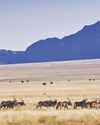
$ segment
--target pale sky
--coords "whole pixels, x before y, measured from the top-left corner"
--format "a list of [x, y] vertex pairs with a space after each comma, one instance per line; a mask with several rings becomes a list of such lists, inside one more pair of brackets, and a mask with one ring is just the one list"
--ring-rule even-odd
[[94, 23], [100, 20], [100, 0], [0, 0], [0, 49], [22, 50], [24, 50], [30, 45], [38, 40], [52, 37], [56, 37], [61, 38], [68, 35], [72, 34], [80, 30], [85, 25], [93, 24]]

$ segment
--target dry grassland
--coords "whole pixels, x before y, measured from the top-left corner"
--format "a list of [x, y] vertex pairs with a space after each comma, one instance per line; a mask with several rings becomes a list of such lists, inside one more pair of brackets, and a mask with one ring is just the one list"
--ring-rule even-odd
[[[76, 61], [68, 62], [46, 63], [32, 64], [10, 65], [4, 65], [0, 66], [0, 102], [3, 100], [9, 100], [9, 99], [13, 100], [13, 97], [15, 97], [19, 100], [21, 98], [25, 100], [26, 106], [20, 107], [16, 107], [16, 108], [12, 110], [13, 109], [8, 110], [0, 109], [0, 125], [100, 125], [100, 110], [92, 109], [72, 109], [74, 108], [70, 106], [68, 110], [56, 110], [52, 108], [48, 108], [36, 109], [36, 105], [38, 101], [53, 99], [55, 98], [60, 101], [63, 100], [67, 100], [67, 97], [69, 97], [73, 103], [77, 100], [81, 100], [86, 97], [90, 100], [93, 98], [100, 98], [100, 60], [91, 60], [89, 61]], [[41, 84], [44, 82], [48, 83], [45, 87]], [[89, 81], [89, 79], [95, 79], [95, 81]], [[22, 80], [26, 81], [23, 83], [21, 83], [21, 79]], [[52, 81], [54, 82], [51, 86], [50, 82]], [[27, 78], [29, 81], [29, 83], [26, 82]], [[9, 83], [10, 79], [13, 82]]]

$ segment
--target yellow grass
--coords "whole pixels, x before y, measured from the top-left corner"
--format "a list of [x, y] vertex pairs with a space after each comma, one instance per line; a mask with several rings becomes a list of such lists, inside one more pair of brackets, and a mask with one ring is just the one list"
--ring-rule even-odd
[[83, 109], [85, 110], [74, 110], [58, 111], [53, 110], [47, 111], [37, 111], [25, 110], [17, 111], [13, 110], [12, 112], [12, 110], [8, 111], [1, 111], [0, 118], [0, 125], [53, 125], [51, 124], [58, 125], [78, 125], [76, 124], [83, 125], [99, 125], [100, 123], [100, 111], [96, 110], [87, 110]]
[[[67, 100], [67, 97], [69, 97], [73, 103], [77, 100], [81, 100], [86, 97], [90, 100], [92, 100], [92, 98], [100, 98], [100, 60], [95, 60], [91, 61], [80, 61], [53, 63], [31, 64], [0, 66], [0, 102], [3, 100], [9, 100], [9, 99], [13, 100], [13, 97], [16, 97], [18, 101], [21, 98], [25, 100], [26, 106], [22, 107], [16, 107], [16, 108], [12, 110], [13, 109], [8, 110], [0, 109], [0, 125], [100, 125], [100, 110], [90, 109], [81, 109], [79, 108], [75, 110], [72, 106], [71, 108], [70, 106], [68, 110], [61, 109], [63, 110], [56, 110], [52, 108], [48, 108], [36, 109], [36, 105], [38, 101], [47, 100], [52, 99], [52, 100], [56, 98], [59, 101], [63, 100]], [[44, 81], [48, 84], [45, 86], [41, 85]], [[21, 83], [20, 80], [25, 80], [25, 83]], [[95, 81], [90, 81], [87, 79], [95, 79]], [[51, 86], [50, 82], [52, 81], [54, 82]], [[27, 78], [29, 81], [29, 83], [26, 83]], [[69, 78], [72, 81], [68, 82]], [[10, 80], [13, 82], [9, 83], [9, 81]]]

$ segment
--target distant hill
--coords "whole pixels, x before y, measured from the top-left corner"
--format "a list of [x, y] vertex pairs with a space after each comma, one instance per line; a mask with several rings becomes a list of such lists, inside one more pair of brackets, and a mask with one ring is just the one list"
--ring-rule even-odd
[[39, 62], [59, 61], [74, 60], [92, 59], [95, 59], [100, 58], [100, 23], [99, 21], [92, 25], [84, 26], [83, 29], [76, 33], [65, 37], [61, 39], [55, 38], [49, 38], [45, 40], [41, 40], [34, 43], [27, 48], [26, 51], [16, 51], [4, 50], [0, 50], [0, 64], [24, 63]]

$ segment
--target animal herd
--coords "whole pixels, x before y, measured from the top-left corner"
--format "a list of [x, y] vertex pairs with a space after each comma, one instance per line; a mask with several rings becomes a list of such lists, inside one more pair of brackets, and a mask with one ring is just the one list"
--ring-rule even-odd
[[68, 109], [69, 107], [69, 106], [73, 108], [73, 109], [77, 109], [78, 107], [83, 108], [87, 108], [87, 109], [91, 108], [92, 110], [92, 108], [99, 109], [100, 107], [100, 99], [98, 98], [94, 100], [94, 99], [90, 101], [88, 99], [84, 99], [80, 101], [75, 101], [73, 104], [69, 98], [67, 98], [67, 101], [61, 101], [53, 100], [55, 101], [49, 100], [43, 101], [39, 101], [36, 106], [37, 110], [39, 108], [45, 107], [49, 108], [47, 107], [52, 107], [56, 109], [56, 110], [59, 109]]
[[[55, 110], [62, 109], [68, 109], [70, 107], [74, 108], [72, 109], [77, 109], [79, 107], [83, 109], [84, 108], [90, 109], [88, 108], [94, 109], [92, 108], [99, 109], [100, 107], [100, 100], [99, 98], [95, 99], [92, 99], [90, 102], [88, 99], [84, 99], [80, 101], [75, 101], [73, 104], [72, 102], [68, 97], [66, 101], [57, 101], [57, 99], [51, 100], [52, 99], [48, 100], [42, 101], [37, 102], [36, 107], [36, 109], [40, 109], [44, 107], [48, 108], [51, 107], [57, 109]], [[0, 110], [1, 108], [8, 109], [12, 109], [18, 106], [20, 106], [18, 107], [24, 106], [26, 105], [24, 100], [22, 99], [19, 100], [21, 101], [16, 100], [16, 98], [15, 98], [12, 100], [2, 101], [0, 104]]]
[[0, 110], [1, 108], [8, 109], [13, 109], [14, 107], [21, 106], [25, 106], [25, 104], [24, 100], [20, 99], [22, 101], [17, 101], [15, 97], [14, 100], [12, 100], [2, 101], [0, 104]]

